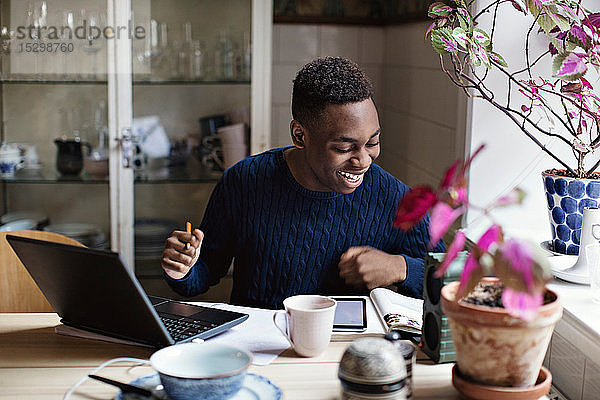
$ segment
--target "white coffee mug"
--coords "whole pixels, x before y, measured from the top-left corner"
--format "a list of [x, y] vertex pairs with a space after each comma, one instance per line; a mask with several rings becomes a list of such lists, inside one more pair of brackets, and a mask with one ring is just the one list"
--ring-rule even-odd
[[574, 265], [570, 267], [568, 272], [577, 275], [577, 280], [572, 281], [582, 284], [589, 284], [592, 269], [586, 253], [589, 245], [600, 243], [600, 208], [585, 207], [583, 210], [583, 219], [580, 240], [580, 245], [578, 258]]
[[[285, 311], [281, 310], [273, 315], [273, 320], [276, 326], [286, 337], [298, 355], [306, 357], [313, 357], [322, 353], [328, 346], [331, 337], [336, 306], [336, 301], [326, 296], [314, 295], [298, 295], [287, 298], [283, 302]], [[282, 329], [277, 322], [277, 316], [283, 314], [286, 316], [286, 321], [287, 329]]]

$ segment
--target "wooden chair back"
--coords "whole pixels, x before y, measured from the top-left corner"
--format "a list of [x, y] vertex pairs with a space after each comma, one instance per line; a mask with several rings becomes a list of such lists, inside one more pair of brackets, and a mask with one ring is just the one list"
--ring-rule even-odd
[[10, 232], [0, 232], [0, 312], [54, 312], [54, 310], [48, 302], [40, 290], [6, 240], [6, 234], [73, 245], [84, 246], [78, 241], [56, 233], [43, 231], [12, 231]]

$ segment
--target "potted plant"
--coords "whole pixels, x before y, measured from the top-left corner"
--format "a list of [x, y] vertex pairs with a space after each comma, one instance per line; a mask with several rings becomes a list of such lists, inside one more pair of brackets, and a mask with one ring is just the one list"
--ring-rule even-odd
[[[480, 209], [468, 201], [466, 175], [473, 157], [484, 147], [480, 147], [471, 158], [464, 162], [458, 161], [449, 168], [437, 190], [427, 186], [418, 186], [411, 189], [399, 204], [393, 225], [405, 231], [410, 229], [430, 211], [430, 246], [437, 244], [456, 219], [468, 209], [477, 210], [490, 218], [491, 225], [473, 245], [465, 262], [459, 281], [450, 283], [442, 288], [442, 307], [448, 318], [456, 353], [458, 372], [463, 379], [492, 387], [504, 386], [524, 387], [523, 391], [540, 389], [536, 384], [546, 350], [556, 323], [562, 316], [562, 307], [556, 294], [546, 288], [546, 284], [552, 277], [546, 256], [536, 244], [511, 238], [505, 238], [501, 227], [489, 213], [492, 208], [521, 203], [524, 193], [518, 188], [486, 208]], [[436, 274], [441, 277], [465, 245], [466, 237], [465, 232], [458, 230]], [[551, 379], [546, 379], [546, 394]], [[497, 278], [482, 278], [492, 274]]]
[[[439, 2], [430, 5], [429, 16], [434, 19], [426, 34], [436, 52], [440, 55], [441, 67], [454, 84], [463, 89], [467, 95], [482, 99], [504, 114], [529, 138], [557, 163], [556, 168], [542, 172], [551, 225], [554, 251], [566, 254], [579, 254], [583, 207], [600, 207], [600, 175], [596, 172], [600, 159], [594, 151], [600, 146], [600, 94], [586, 78], [590, 70], [600, 67], [600, 13], [593, 13], [581, 5], [591, 1], [569, 0], [491, 0], [484, 2], [476, 15], [469, 8], [475, 1], [456, 0], [447, 4]], [[498, 13], [508, 12], [507, 7], [523, 14], [523, 23], [529, 27], [522, 43], [524, 68], [510, 68], [504, 58], [494, 50], [494, 36], [497, 26], [503, 22]], [[550, 150], [544, 143], [544, 138], [555, 138], [557, 151]], [[548, 42], [541, 54], [535, 54], [533, 50], [543, 38]], [[553, 66], [551, 74], [540, 72], [540, 68], [549, 64]], [[574, 156], [571, 160], [562, 156], [561, 146]], [[506, 84], [490, 83], [490, 76], [497, 81], [500, 76]], [[486, 31], [481, 24], [482, 18], [491, 28]], [[536, 46], [529, 45], [535, 37]]]

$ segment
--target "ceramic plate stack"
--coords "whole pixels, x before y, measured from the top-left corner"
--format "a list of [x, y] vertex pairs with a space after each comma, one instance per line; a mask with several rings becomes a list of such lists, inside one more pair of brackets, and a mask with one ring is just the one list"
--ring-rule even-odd
[[49, 219], [44, 213], [37, 211], [27, 211], [17, 211], [8, 213], [0, 216], [0, 231], [30, 230], [42, 227], [48, 224]]
[[137, 275], [156, 275], [161, 273], [160, 261], [164, 247], [165, 241], [176, 227], [176, 223], [170, 220], [156, 219], [136, 219], [135, 224], [135, 249], [136, 271]]
[[92, 249], [107, 250], [109, 247], [106, 237], [101, 228], [95, 225], [82, 223], [66, 223], [62, 224], [51, 224], [44, 228], [44, 230], [60, 234], [76, 240], [87, 247]]

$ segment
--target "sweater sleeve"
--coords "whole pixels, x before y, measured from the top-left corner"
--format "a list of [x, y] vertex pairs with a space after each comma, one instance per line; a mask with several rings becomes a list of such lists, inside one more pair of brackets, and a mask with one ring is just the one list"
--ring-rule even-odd
[[235, 253], [237, 235], [235, 231], [234, 218], [235, 207], [234, 200], [235, 184], [232, 171], [228, 170], [218, 182], [210, 198], [201, 224], [199, 228], [204, 233], [204, 237], [199, 258], [197, 262], [190, 270], [187, 275], [180, 279], [174, 279], [164, 274], [166, 281], [175, 292], [184, 296], [194, 296], [206, 292], [210, 286], [215, 285], [227, 273]]

